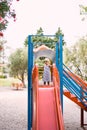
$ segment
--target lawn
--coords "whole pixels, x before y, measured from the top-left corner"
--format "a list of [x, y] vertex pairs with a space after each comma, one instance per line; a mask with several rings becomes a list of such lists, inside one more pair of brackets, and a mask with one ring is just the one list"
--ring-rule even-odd
[[10, 85], [14, 82], [19, 82], [19, 80], [14, 78], [8, 78], [4, 79], [0, 78], [0, 86], [12, 86]]

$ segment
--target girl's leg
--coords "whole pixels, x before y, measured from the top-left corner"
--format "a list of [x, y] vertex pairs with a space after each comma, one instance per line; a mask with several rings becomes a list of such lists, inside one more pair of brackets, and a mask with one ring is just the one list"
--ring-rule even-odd
[[44, 80], [44, 85], [46, 85], [46, 82]]
[[48, 86], [50, 84], [49, 80], [48, 82]]

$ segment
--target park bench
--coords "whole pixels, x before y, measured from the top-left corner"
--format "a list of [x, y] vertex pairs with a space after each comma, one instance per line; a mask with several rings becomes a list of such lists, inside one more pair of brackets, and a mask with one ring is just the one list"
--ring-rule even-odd
[[20, 89], [24, 87], [23, 84], [24, 83], [12, 83], [12, 87], [16, 88], [16, 90]]

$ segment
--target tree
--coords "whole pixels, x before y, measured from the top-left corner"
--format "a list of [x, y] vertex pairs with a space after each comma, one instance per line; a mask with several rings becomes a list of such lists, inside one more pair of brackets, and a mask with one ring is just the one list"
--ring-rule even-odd
[[[63, 34], [61, 29], [59, 27], [57, 32], [56, 32], [54, 37], [46, 36], [45, 36], [43, 32], [44, 32], [42, 28], [41, 27], [37, 30], [36, 35], [37, 36], [32, 36], [32, 40], [35, 48], [36, 47], [37, 47], [43, 44], [44, 44], [49, 47], [53, 49], [54, 47], [55, 49], [55, 43], [59, 41], [58, 40], [59, 35], [62, 35], [63, 37], [64, 38], [64, 34]], [[26, 39], [24, 43], [25, 47], [28, 43], [28, 40]], [[63, 44], [64, 46], [65, 42], [63, 38]]]
[[[11, 7], [13, 0], [0, 0], [0, 31], [2, 31], [6, 29], [9, 22], [9, 18], [14, 18], [14, 22], [16, 19], [16, 17], [15, 10], [11, 8]], [[0, 32], [0, 36], [4, 35], [2, 34], [4, 33]], [[16, 0], [18, 1], [20, 0]]]
[[27, 53], [27, 48], [23, 48], [25, 49], [17, 49], [14, 53], [13, 52], [9, 58], [9, 71], [12, 76], [16, 77], [20, 80], [21, 80], [25, 87], [25, 76], [27, 73], [27, 69], [28, 65], [27, 67], [28, 63], [27, 64], [28, 61], [27, 56], [28, 58]]
[[87, 6], [81, 5], [79, 5], [80, 9], [80, 15], [82, 15], [82, 21], [84, 21], [87, 17], [86, 18], [87, 14]]
[[64, 42], [64, 34], [60, 28], [60, 26], [55, 34], [55, 38], [54, 39], [56, 40], [53, 40], [57, 42], [60, 35], [63, 37], [63, 40], [62, 41], [64, 46], [66, 44], [65, 40]]
[[37, 31], [37, 35], [43, 35], [43, 29], [40, 27]]
[[28, 37], [27, 37], [24, 42], [24, 46], [27, 47], [28, 43]]
[[[48, 36], [44, 36], [42, 28], [40, 26], [39, 31], [38, 29], [36, 35], [38, 36], [33, 37], [34, 46], [40, 45], [44, 43], [45, 45], [51, 48], [55, 48], [55, 43], [58, 42], [58, 39], [61, 34], [62, 36], [64, 38], [64, 33], [63, 35], [61, 28], [60, 30], [60, 26], [57, 31], [58, 32], [56, 32], [54, 37], [53, 38]], [[65, 43], [64, 39], [63, 38], [63, 46]]]
[[5, 46], [4, 48], [6, 42], [8, 42], [3, 39], [0, 39], [0, 63], [3, 61], [1, 60], [3, 56], [4, 50]]
[[8, 50], [9, 48], [6, 43], [7, 43], [6, 39], [5, 41], [3, 37], [1, 40], [0, 38], [0, 72], [2, 75], [8, 72], [8, 69], [6, 64], [8, 60], [7, 61], [8, 58], [7, 51], [10, 51]]
[[80, 39], [79, 40], [73, 47], [72, 45], [72, 49], [70, 48], [65, 48], [64, 51], [64, 60], [65, 58], [64, 63], [71, 68], [74, 72], [80, 76], [81, 76], [82, 79], [87, 80], [87, 37], [84, 37]]

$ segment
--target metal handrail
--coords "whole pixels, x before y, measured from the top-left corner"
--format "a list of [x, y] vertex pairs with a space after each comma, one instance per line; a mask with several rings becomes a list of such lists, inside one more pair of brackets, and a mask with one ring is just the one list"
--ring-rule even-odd
[[[63, 68], [67, 69], [67, 71], [69, 71], [71, 75], [71, 74], [75, 76], [76, 79], [78, 80], [78, 84], [80, 84], [80, 86], [82, 86], [84, 89], [86, 89], [87, 92], [87, 83], [85, 83], [86, 82], [79, 78], [81, 78], [74, 74], [65, 64], [63, 64]], [[83, 84], [84, 83], [84, 84]]]
[[[78, 83], [81, 82], [77, 79], [75, 80], [75, 79], [73, 79], [73, 77], [71, 76], [71, 73], [74, 75], [65, 65], [64, 66], [68, 71], [65, 71], [65, 69], [63, 69], [63, 82], [64, 82], [64, 86], [72, 93], [82, 102], [82, 104], [84, 104], [87, 107], [87, 97], [86, 96], [87, 96], [87, 91], [82, 88], [82, 83]], [[70, 72], [70, 73], [69, 73]], [[77, 77], [76, 77], [77, 78]], [[78, 81], [78, 82], [77, 81]]]

